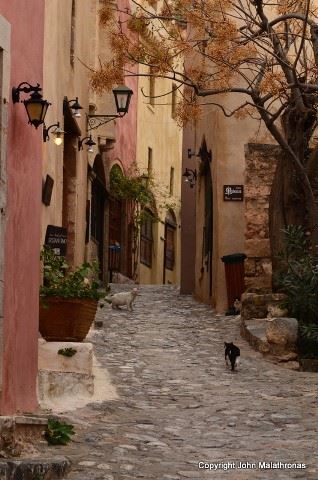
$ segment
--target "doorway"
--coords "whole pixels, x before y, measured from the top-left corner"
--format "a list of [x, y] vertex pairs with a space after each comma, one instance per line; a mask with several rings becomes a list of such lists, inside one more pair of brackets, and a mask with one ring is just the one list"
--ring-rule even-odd
[[208, 279], [208, 295], [210, 299], [212, 297], [213, 269], [212, 260], [213, 262], [213, 188], [211, 166], [212, 155], [210, 150], [208, 151], [205, 138], [203, 138], [199, 154], [201, 161], [201, 177], [203, 177], [204, 191], [204, 220], [202, 236], [202, 269], [207, 273]]
[[96, 247], [97, 258], [99, 265], [99, 277], [101, 281], [106, 279], [104, 264], [105, 266], [105, 218], [106, 202], [107, 196], [106, 189], [104, 167], [101, 155], [97, 155], [94, 162], [93, 168], [94, 178], [92, 183], [91, 198], [91, 235]]
[[175, 215], [173, 211], [169, 211], [166, 216], [165, 220], [164, 233], [164, 248], [163, 271], [163, 284], [167, 283], [166, 282], [167, 276], [167, 270], [173, 272], [175, 265], [175, 258], [176, 228], [177, 224]]

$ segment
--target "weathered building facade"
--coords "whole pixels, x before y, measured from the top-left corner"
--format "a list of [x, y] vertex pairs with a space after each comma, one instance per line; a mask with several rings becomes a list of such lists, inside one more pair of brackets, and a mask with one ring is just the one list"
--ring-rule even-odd
[[[44, 84], [46, 94], [52, 98], [53, 107], [47, 122], [47, 126], [58, 122], [65, 132], [63, 145], [56, 146], [52, 140], [44, 143], [43, 183], [49, 174], [54, 182], [50, 205], [43, 205], [42, 214], [42, 245], [45, 240], [48, 225], [65, 228], [67, 235], [67, 259], [70, 265], [78, 265], [84, 261], [98, 260], [101, 272], [100, 279], [104, 282], [108, 282], [109, 258], [109, 247], [113, 240], [111, 237], [112, 227], [118, 228], [118, 214], [121, 223], [120, 234], [121, 256], [119, 269], [126, 271], [124, 251], [127, 247], [125, 241], [126, 224], [124, 218], [124, 206], [118, 206], [112, 201], [109, 186], [110, 172], [114, 164], [119, 165], [123, 173], [135, 159], [137, 79], [126, 80], [134, 92], [130, 107], [130, 111], [125, 118], [116, 120], [109, 118], [103, 119], [99, 116], [116, 114], [115, 102], [112, 93], [96, 94], [90, 86], [90, 75], [92, 71], [99, 68], [99, 62], [107, 61], [111, 57], [107, 36], [99, 21], [99, 11], [103, 3], [99, 0], [90, 0], [86, 2], [69, 1], [61, 3], [54, 0], [46, 0], [45, 27]], [[82, 109], [74, 115], [74, 103], [77, 98]], [[91, 140], [96, 144], [91, 154], [86, 143]]]
[[[144, 93], [138, 96], [137, 130], [137, 165], [141, 174], [151, 179], [154, 200], [153, 204], [149, 205], [147, 219], [141, 227], [140, 235], [139, 260], [137, 278], [140, 283], [149, 283], [158, 284], [163, 283], [180, 284], [180, 267], [181, 239], [180, 220], [181, 202], [182, 132], [176, 121], [175, 111], [178, 99], [178, 90], [172, 81], [153, 77], [149, 68], [140, 66], [140, 73], [146, 75], [139, 78], [139, 91]], [[162, 103], [162, 94], [166, 94], [165, 101]], [[154, 223], [151, 219], [152, 216], [157, 219]]]
[[[25, 107], [20, 103], [13, 103], [11, 95], [12, 87], [17, 87], [24, 81], [34, 86], [38, 83], [43, 87], [43, 49], [44, 3], [39, 0], [29, 0], [27, 9], [23, 1], [10, 2], [0, 0], [0, 91], [1, 95], [0, 116], [1, 129], [0, 138], [0, 284], [0, 322], [1, 398], [0, 407], [2, 415], [9, 415], [18, 412], [34, 411], [37, 407], [36, 381], [37, 377], [38, 320], [40, 275], [39, 270], [39, 253], [41, 197], [42, 141], [41, 128], [37, 130], [29, 125]], [[21, 101], [28, 97], [25, 93], [21, 93]]]
[[[189, 166], [196, 170], [197, 175], [195, 199], [192, 191], [185, 185], [183, 189], [182, 205], [189, 205], [191, 195], [193, 204], [192, 209], [184, 208], [182, 214], [182, 225], [186, 227], [189, 221], [195, 226], [191, 236], [183, 236], [181, 293], [194, 293], [199, 300], [209, 303], [219, 311], [223, 311], [233, 305], [228, 305], [225, 268], [221, 257], [236, 253], [244, 253], [250, 256], [251, 241], [245, 237], [249, 235], [246, 225], [246, 208], [249, 208], [249, 223], [252, 215], [257, 215], [257, 209], [252, 212], [255, 199], [251, 199], [251, 186], [246, 190], [245, 186], [246, 178], [254, 178], [253, 163], [249, 160], [247, 143], [273, 144], [269, 134], [249, 117], [241, 119], [225, 117], [216, 107], [204, 107], [204, 118], [197, 121], [186, 129], [183, 142], [184, 154], [190, 149], [192, 154], [190, 159], [185, 158], [184, 168]], [[223, 96], [220, 102], [229, 111], [236, 107], [235, 95]], [[243, 192], [239, 199], [227, 199], [225, 193], [225, 187], [238, 188]], [[189, 259], [188, 251], [195, 251], [195, 258]], [[247, 272], [250, 267], [252, 260], [246, 260]], [[266, 197], [267, 204], [262, 205], [268, 210], [268, 197]], [[265, 270], [270, 267], [265, 262], [263, 266]]]

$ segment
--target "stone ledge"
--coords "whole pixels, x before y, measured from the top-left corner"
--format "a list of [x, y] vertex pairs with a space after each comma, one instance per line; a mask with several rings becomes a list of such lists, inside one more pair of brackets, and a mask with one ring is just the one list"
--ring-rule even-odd
[[[93, 344], [88, 342], [83, 343], [75, 342], [47, 342], [43, 339], [39, 339], [39, 355], [38, 353], [39, 370], [44, 371], [67, 372], [77, 373], [89, 375], [92, 375], [93, 363]], [[72, 348], [76, 350], [76, 354], [72, 357], [68, 357], [58, 354], [58, 350], [66, 348]]]
[[253, 348], [263, 354], [271, 355], [277, 357], [286, 355], [290, 353], [290, 351], [285, 349], [284, 346], [268, 342], [266, 335], [266, 319], [251, 319], [241, 323], [241, 333], [242, 337], [246, 339]]
[[15, 422], [16, 424], [27, 425], [47, 425], [48, 421], [47, 418], [43, 417], [29, 416], [16, 416], [15, 418]]
[[0, 448], [2, 457], [14, 457], [22, 454], [29, 455], [31, 451], [33, 455], [36, 451], [36, 444], [42, 440], [43, 435], [47, 422], [47, 418], [34, 416], [18, 416], [0, 416]]
[[61, 372], [40, 370], [38, 373], [38, 390], [39, 398], [41, 402], [48, 400], [54, 401], [54, 399], [58, 399], [77, 396], [91, 397], [94, 393], [94, 376], [81, 373], [69, 372]]
[[0, 480], [33, 480], [36, 478], [40, 478], [44, 480], [48, 480], [63, 479], [69, 472], [71, 464], [69, 460], [65, 457], [54, 457], [56, 458], [40, 459], [30, 459], [10, 460], [6, 461], [2, 460], [0, 462]]
[[264, 354], [270, 353], [270, 346], [266, 339], [265, 328], [265, 322], [263, 322], [259, 319], [255, 320], [251, 320], [247, 321], [241, 323], [241, 334], [255, 350], [259, 351]]

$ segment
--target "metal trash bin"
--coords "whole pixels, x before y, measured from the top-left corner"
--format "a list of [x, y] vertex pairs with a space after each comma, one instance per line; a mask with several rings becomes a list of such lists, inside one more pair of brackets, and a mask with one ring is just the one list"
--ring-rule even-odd
[[234, 303], [236, 298], [240, 299], [242, 294], [245, 289], [244, 277], [245, 273], [244, 268], [244, 260], [247, 258], [245, 254], [241, 253], [234, 253], [236, 254], [224, 255], [221, 259], [224, 264], [225, 268], [225, 272], [227, 292], [228, 303], [228, 307], [235, 315]]

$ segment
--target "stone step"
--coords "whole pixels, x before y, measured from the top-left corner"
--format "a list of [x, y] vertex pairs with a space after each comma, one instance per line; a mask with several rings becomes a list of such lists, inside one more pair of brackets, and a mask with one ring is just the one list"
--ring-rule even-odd
[[56, 480], [65, 478], [69, 471], [71, 463], [66, 457], [62, 456], [58, 457], [42, 459], [40, 458], [34, 459], [20, 459], [0, 460], [0, 480]]

